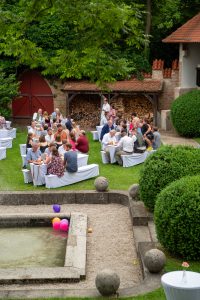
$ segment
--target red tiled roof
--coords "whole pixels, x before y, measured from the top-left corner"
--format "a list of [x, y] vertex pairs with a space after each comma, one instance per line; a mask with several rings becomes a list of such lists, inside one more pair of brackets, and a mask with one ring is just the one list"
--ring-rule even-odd
[[[160, 80], [152, 80], [148, 79], [144, 80], [132, 79], [130, 80], [118, 81], [114, 83], [108, 84], [108, 88], [112, 91], [125, 92], [158, 92], [162, 90], [162, 81]], [[67, 82], [64, 86], [64, 90], [67, 91], [80, 91], [84, 92], [89, 91], [101, 91], [101, 88], [96, 85], [96, 84], [85, 81], [73, 81], [71, 82]]]
[[200, 43], [200, 13], [199, 13], [183, 25], [170, 35], [161, 41], [168, 43]]

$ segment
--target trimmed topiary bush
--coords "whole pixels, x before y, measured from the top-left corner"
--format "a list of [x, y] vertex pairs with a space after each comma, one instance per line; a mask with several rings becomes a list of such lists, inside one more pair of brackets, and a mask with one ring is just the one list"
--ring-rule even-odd
[[158, 195], [155, 207], [154, 219], [156, 227], [157, 235], [159, 241], [168, 251], [174, 255], [183, 257], [185, 259], [196, 260], [200, 260], [200, 175], [196, 176], [184, 177], [179, 180], [172, 183], [168, 186]]
[[170, 146], [166, 146], [161, 148], [147, 158], [142, 169], [139, 183], [141, 188], [139, 190], [140, 194], [140, 198], [144, 203], [146, 207], [153, 211], [155, 203], [156, 197], [160, 191], [173, 181], [187, 175], [193, 175], [200, 174], [200, 150], [194, 148], [181, 146], [175, 147]]
[[184, 136], [191, 137], [200, 136], [200, 90], [194, 90], [190, 92], [180, 96], [172, 103], [171, 108], [171, 118], [173, 125], [179, 134]]

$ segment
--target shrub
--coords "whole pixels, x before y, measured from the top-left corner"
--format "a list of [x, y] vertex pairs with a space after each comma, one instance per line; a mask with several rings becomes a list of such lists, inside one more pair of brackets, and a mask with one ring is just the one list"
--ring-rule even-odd
[[155, 207], [155, 222], [158, 239], [165, 248], [174, 255], [180, 256], [185, 259], [196, 260], [200, 259], [200, 183], [200, 175], [184, 177], [179, 180], [172, 183], [168, 186], [158, 195]]
[[141, 174], [139, 182], [140, 186], [140, 198], [144, 203], [146, 207], [153, 211], [157, 194], [170, 183], [175, 180], [187, 175], [193, 175], [200, 174], [200, 153], [199, 149], [189, 147], [179, 146], [177, 147], [167, 146], [159, 149], [153, 154], [148, 157], [144, 164]]
[[180, 96], [172, 103], [171, 108], [171, 118], [173, 125], [179, 134], [184, 136], [191, 137], [200, 136], [200, 91], [198, 90], [194, 90], [188, 93], [187, 93]]

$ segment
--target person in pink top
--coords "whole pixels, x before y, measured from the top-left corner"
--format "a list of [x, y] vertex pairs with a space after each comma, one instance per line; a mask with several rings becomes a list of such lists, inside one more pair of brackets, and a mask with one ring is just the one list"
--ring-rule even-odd
[[74, 132], [70, 132], [70, 137], [69, 142], [72, 146], [72, 150], [75, 151], [76, 151], [76, 140]]

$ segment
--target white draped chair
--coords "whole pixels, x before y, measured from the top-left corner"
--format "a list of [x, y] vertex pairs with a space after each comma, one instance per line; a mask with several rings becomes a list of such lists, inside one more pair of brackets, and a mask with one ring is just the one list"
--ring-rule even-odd
[[6, 157], [6, 147], [0, 147], [0, 160], [7, 158]]

